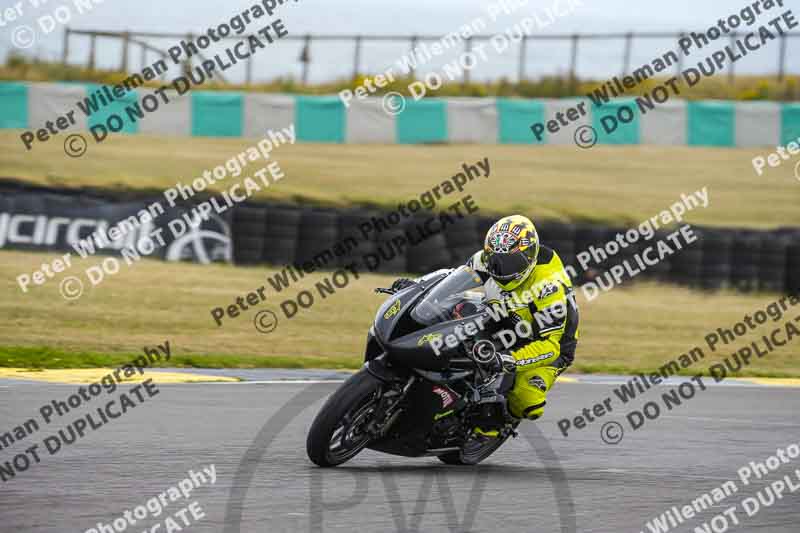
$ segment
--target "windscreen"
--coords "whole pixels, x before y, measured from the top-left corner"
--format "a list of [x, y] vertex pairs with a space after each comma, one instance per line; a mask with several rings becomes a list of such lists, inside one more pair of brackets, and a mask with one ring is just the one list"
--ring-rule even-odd
[[417, 323], [427, 326], [456, 318], [453, 312], [458, 303], [470, 302], [478, 306], [483, 301], [484, 293], [483, 283], [477, 273], [472, 269], [466, 266], [462, 266], [452, 272], [429, 292], [410, 314]]

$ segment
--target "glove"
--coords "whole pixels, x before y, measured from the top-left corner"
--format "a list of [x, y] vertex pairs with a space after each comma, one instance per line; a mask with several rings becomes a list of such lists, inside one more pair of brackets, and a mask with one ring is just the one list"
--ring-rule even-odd
[[498, 353], [503, 369], [506, 373], [510, 373], [515, 372], [517, 362], [513, 355], [506, 353]]
[[481, 363], [491, 363], [500, 365], [498, 369], [506, 373], [514, 373], [518, 362], [515, 357], [509, 353], [501, 352], [493, 342], [487, 339], [479, 341], [473, 345], [472, 349], [473, 353], [473, 359]]
[[400, 278], [393, 282], [391, 288], [394, 292], [398, 292], [411, 286], [415, 285], [417, 283], [407, 278]]

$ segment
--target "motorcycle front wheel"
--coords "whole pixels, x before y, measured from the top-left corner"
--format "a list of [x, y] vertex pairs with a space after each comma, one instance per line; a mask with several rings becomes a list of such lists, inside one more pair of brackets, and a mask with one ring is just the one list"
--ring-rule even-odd
[[366, 431], [372, 419], [380, 399], [381, 381], [363, 369], [347, 380], [326, 402], [314, 420], [307, 436], [307, 453], [312, 462], [321, 467], [332, 467], [340, 465], [351, 459], [367, 446], [371, 437]]

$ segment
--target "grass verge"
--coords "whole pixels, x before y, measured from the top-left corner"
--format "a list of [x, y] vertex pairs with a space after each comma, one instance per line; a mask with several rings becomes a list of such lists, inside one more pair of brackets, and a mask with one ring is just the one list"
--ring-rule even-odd
[[[537, 220], [544, 218], [593, 221], [629, 225], [649, 219], [680, 199], [680, 195], [708, 187], [710, 207], [691, 211], [685, 219], [694, 224], [761, 228], [800, 224], [800, 189], [790, 161], [757, 177], [750, 160], [769, 151], [765, 149], [721, 149], [688, 147], [600, 146], [585, 151], [574, 146], [468, 145], [429, 146], [298, 144], [281, 146], [272, 152], [286, 176], [255, 197], [343, 206], [368, 205], [396, 208], [397, 203], [415, 198], [461, 171], [461, 164], [490, 158], [491, 176], [468, 183], [463, 194], [471, 194], [483, 214], [525, 213]], [[240, 139], [114, 136], [99, 145], [90, 140], [88, 152], [78, 160], [67, 157], [63, 150], [63, 135], [35, 146], [33, 153], [25, 150], [16, 131], [0, 132], [0, 176], [21, 178], [37, 184], [70, 187], [90, 186], [110, 189], [161, 192], [180, 181], [186, 183], [230, 159], [253, 144], [254, 140]], [[227, 177], [210, 188], [219, 192], [259, 170], [262, 165], [254, 161], [239, 178]], [[454, 193], [440, 209], [458, 199]]]
[[[82, 272], [102, 258], [73, 261], [73, 268], [23, 295], [14, 280], [20, 273], [33, 271], [52, 258], [43, 254], [2, 251], [0, 257], [0, 333], [0, 367], [55, 368], [120, 365], [139, 355], [144, 347], [170, 341], [172, 356], [169, 366], [217, 368], [247, 367], [357, 368], [360, 364], [365, 336], [382, 298], [371, 289], [390, 284], [393, 277], [362, 273], [347, 286], [287, 320], [280, 311], [280, 303], [303, 290], [316, 291], [315, 284], [330, 273], [312, 273], [293, 286], [276, 294], [266, 279], [274, 269], [173, 263], [145, 260], [123, 268], [93, 288]], [[691, 374], [716, 362], [774, 329], [778, 324], [770, 322], [737, 341], [711, 352], [703, 339], [719, 327], [730, 328], [743, 317], [767, 306], [777, 296], [767, 294], [705, 293], [674, 286], [641, 284], [618, 288], [587, 302], [580, 290], [577, 298], [581, 308], [581, 339], [573, 372], [631, 373], [653, 371], [697, 346], [702, 348], [707, 358], [693, 366]], [[800, 377], [800, 350], [795, 341], [766, 357], [757, 359], [741, 375], [768, 377]], [[233, 318], [225, 317], [220, 327], [211, 318], [210, 309], [227, 306], [261, 286], [266, 286], [267, 300]], [[59, 280], [68, 275], [79, 276], [86, 289], [80, 300], [66, 301], [59, 294]], [[256, 312], [268, 309], [280, 316], [277, 329], [269, 334], [259, 333], [252, 324]]]

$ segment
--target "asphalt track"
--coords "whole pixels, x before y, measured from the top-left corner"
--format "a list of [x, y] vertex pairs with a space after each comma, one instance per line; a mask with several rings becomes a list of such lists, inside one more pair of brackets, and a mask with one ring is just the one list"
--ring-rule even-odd
[[[182, 529], [191, 532], [370, 531], [514, 531], [649, 532], [646, 523], [674, 506], [682, 507], [731, 479], [740, 491], [671, 531], [690, 531], [736, 504], [739, 523], [727, 531], [797, 532], [800, 518], [800, 489], [748, 518], [739, 502], [800, 467], [800, 457], [747, 487], [740, 482], [736, 470], [751, 461], [763, 461], [779, 449], [800, 441], [800, 389], [751, 386], [713, 386], [638, 430], [631, 430], [624, 416], [627, 411], [657, 397], [668, 388], [657, 388], [623, 408], [614, 397], [613, 412], [564, 438], [557, 426], [558, 419], [573, 416], [612, 395], [613, 383], [561, 383], [552, 392], [546, 418], [523, 427], [524, 436], [511, 441], [478, 468], [448, 467], [435, 458], [401, 459], [367, 451], [343, 467], [327, 471], [312, 466], [305, 454], [305, 433], [322, 400], [339, 384], [306, 382], [342, 379], [340, 375], [269, 371], [249, 375], [261, 381], [241, 383], [158, 385], [159, 394], [50, 457], [45, 451], [40, 462], [0, 486], [0, 532], [82, 532], [112, 520], [184, 479], [188, 472], [214, 463], [218, 480], [195, 490], [189, 499], [172, 503], [158, 519], [149, 517], [124, 531], [142, 532], [193, 500], [200, 504], [206, 516]], [[36, 414], [41, 405], [75, 392], [76, 386], [0, 380], [0, 431], [5, 432]], [[0, 464], [38, 442], [70, 421], [66, 416], [0, 452]], [[620, 421], [626, 433], [617, 445], [605, 444], [599, 435], [603, 422]], [[278, 382], [298, 375], [308, 379], [299, 383]]]

